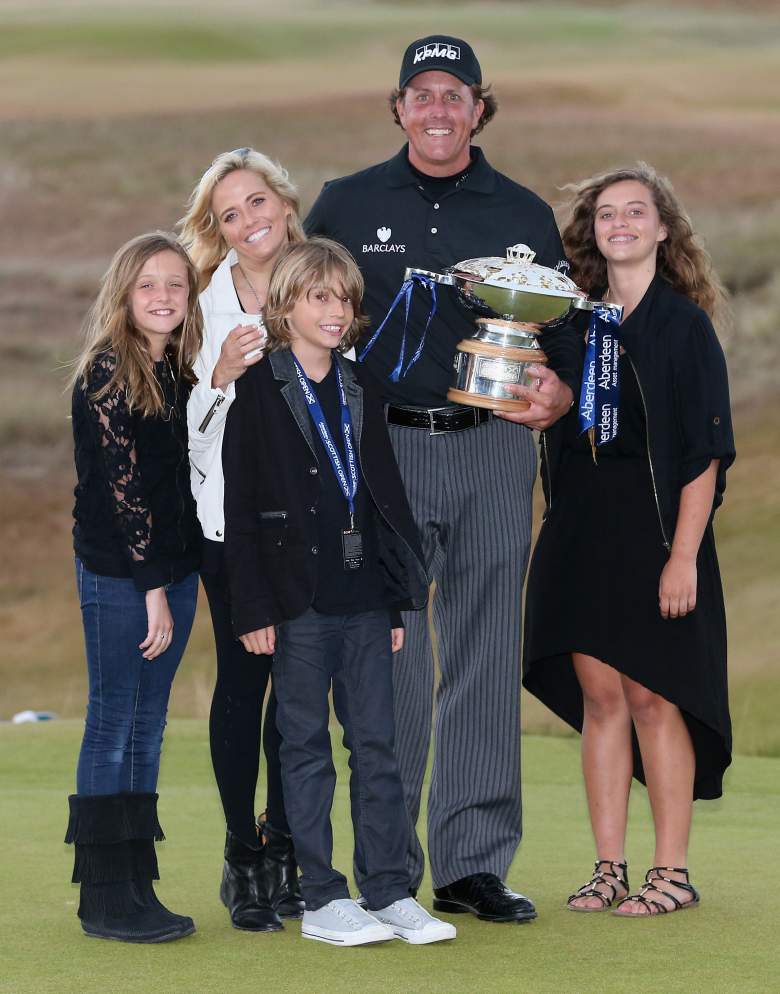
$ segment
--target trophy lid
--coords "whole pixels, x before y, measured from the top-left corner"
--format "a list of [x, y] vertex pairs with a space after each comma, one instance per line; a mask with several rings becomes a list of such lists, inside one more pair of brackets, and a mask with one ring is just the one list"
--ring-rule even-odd
[[505, 258], [495, 257], [487, 257], [465, 260], [458, 263], [451, 267], [453, 274], [458, 277], [487, 285], [515, 291], [523, 291], [557, 296], [578, 297], [583, 295], [576, 284], [562, 272], [534, 263], [535, 252], [526, 245], [518, 244], [507, 248]]

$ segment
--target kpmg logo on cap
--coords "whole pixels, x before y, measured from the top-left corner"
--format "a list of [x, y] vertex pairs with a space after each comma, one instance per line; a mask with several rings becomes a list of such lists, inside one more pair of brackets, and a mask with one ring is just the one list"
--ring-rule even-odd
[[442, 44], [437, 42], [432, 44], [427, 44], [416, 49], [413, 64], [417, 64], [431, 58], [445, 58], [454, 61], [459, 61], [461, 57], [461, 50], [459, 46], [451, 44]]

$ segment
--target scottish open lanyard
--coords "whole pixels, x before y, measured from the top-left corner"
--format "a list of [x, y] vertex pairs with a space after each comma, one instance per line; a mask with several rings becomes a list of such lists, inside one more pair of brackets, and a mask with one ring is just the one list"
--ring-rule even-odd
[[[362, 350], [358, 358], [361, 363], [378, 339], [395, 310], [403, 299], [405, 303], [405, 315], [398, 360], [389, 377], [392, 382], [397, 382], [407, 375], [412, 366], [416, 363], [423, 351], [426, 335], [432, 319], [437, 309], [437, 301], [436, 284], [431, 278], [415, 273], [403, 282], [401, 287], [382, 322], [372, 337]], [[411, 299], [415, 283], [419, 283], [431, 292], [431, 305], [420, 341], [414, 354], [405, 366], [406, 341]]]
[[342, 374], [337, 362], [335, 364], [341, 411], [341, 425], [347, 462], [346, 470], [335, 444], [321, 406], [308, 378], [294, 354], [293, 357], [298, 379], [307, 404], [310, 416], [321, 437], [340, 487], [348, 504], [350, 519], [350, 527], [354, 529], [354, 500], [359, 484], [359, 475], [358, 462], [353, 440], [353, 431], [350, 412], [347, 403]]
[[588, 430], [594, 463], [596, 459], [596, 447], [617, 438], [619, 428], [619, 403], [620, 389], [619, 366], [619, 331], [622, 308], [607, 304], [597, 304], [593, 309], [587, 337], [579, 405], [580, 434]]

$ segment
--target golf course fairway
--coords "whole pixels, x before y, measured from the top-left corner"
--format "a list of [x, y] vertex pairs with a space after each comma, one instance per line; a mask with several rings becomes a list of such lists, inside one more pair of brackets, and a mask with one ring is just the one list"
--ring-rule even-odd
[[[780, 875], [776, 858], [780, 817], [780, 759], [737, 757], [726, 779], [724, 799], [696, 806], [690, 860], [692, 879], [702, 894], [702, 904], [691, 912], [645, 921], [615, 919], [608, 914], [573, 914], [565, 910], [565, 897], [590, 875], [593, 856], [579, 769], [577, 738], [525, 737], [523, 747], [525, 837], [509, 876], [509, 884], [536, 900], [539, 920], [522, 926], [484, 924], [469, 916], [453, 916], [459, 934], [455, 942], [416, 948], [397, 942], [367, 948], [341, 949], [300, 939], [295, 921], [280, 934], [260, 935], [233, 930], [218, 897], [224, 827], [211, 771], [205, 720], [174, 720], [167, 729], [160, 780], [160, 816], [168, 839], [158, 847], [161, 876], [158, 893], [172, 910], [194, 916], [198, 932], [190, 938], [161, 946], [135, 946], [84, 938], [76, 918], [77, 886], [69, 884], [73, 853], [62, 842], [82, 725], [74, 720], [19, 726], [0, 724], [0, 773], [2, 780], [3, 891], [0, 906], [0, 993], [5, 994], [323, 994], [589, 994], [643, 992], [650, 994], [769, 994], [780, 989], [776, 928]], [[652, 842], [645, 790], [637, 785], [632, 801], [627, 854], [631, 884], [637, 886], [652, 860]], [[344, 755], [333, 733], [339, 779], [334, 812], [335, 864], [348, 870], [351, 845]], [[430, 880], [426, 876], [420, 898], [430, 908]]]

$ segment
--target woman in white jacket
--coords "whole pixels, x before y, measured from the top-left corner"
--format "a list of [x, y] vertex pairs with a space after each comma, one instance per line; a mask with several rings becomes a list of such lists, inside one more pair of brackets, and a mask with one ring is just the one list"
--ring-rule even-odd
[[248, 654], [232, 632], [223, 557], [224, 541], [222, 442], [227, 412], [235, 396], [235, 381], [261, 358], [265, 336], [262, 313], [272, 267], [287, 243], [305, 240], [299, 217], [298, 193], [283, 168], [252, 148], [241, 148], [218, 156], [195, 187], [180, 225], [183, 238], [201, 275], [200, 302], [204, 320], [203, 347], [193, 368], [199, 383], [193, 388], [188, 406], [191, 483], [205, 540], [201, 578], [209, 602], [217, 652], [217, 678], [210, 713], [210, 740], [213, 765], [227, 824], [224, 867], [220, 895], [236, 928], [254, 931], [273, 931], [282, 928], [280, 917], [300, 917], [303, 910], [294, 855], [283, 803], [273, 690], [269, 696], [263, 735], [268, 781], [267, 810], [260, 839], [255, 825], [254, 806], [259, 767], [262, 707], [270, 675], [272, 658]]

